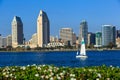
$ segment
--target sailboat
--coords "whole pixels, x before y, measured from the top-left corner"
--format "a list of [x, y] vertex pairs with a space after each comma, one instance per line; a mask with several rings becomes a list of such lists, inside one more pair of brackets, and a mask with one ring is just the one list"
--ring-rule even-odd
[[79, 51], [77, 51], [76, 59], [77, 58], [87, 58], [88, 56], [87, 57], [86, 52], [84, 39], [83, 37], [81, 43], [81, 49], [79, 54]]

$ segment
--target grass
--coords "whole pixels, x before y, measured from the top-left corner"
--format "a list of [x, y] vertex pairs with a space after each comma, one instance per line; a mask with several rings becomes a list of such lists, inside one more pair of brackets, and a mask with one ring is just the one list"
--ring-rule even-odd
[[118, 67], [114, 67], [112, 66], [108, 67], [104, 65], [100, 66], [86, 67], [78, 68], [62, 67], [58, 67], [51, 65], [37, 65], [33, 64], [35, 65], [19, 66], [4, 67], [0, 68], [0, 80], [120, 80], [120, 68]]

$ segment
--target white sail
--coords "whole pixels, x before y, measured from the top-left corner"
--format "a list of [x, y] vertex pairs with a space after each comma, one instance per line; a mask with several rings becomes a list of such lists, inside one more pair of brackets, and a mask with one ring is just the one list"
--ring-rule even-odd
[[81, 48], [80, 55], [86, 55], [85, 44], [83, 37], [81, 43]]
[[79, 51], [77, 51], [77, 55], [79, 55]]
[[81, 48], [79, 56], [77, 51], [76, 59], [77, 58], [87, 58], [85, 46], [84, 38], [82, 38], [81, 44]]

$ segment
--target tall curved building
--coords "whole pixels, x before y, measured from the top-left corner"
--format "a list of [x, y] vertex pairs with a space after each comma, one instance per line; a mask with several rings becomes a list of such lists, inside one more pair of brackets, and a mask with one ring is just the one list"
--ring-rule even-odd
[[37, 20], [37, 35], [38, 41], [37, 39], [38, 43], [37, 45], [40, 47], [43, 47], [49, 43], [50, 39], [50, 29], [49, 20], [46, 13], [43, 11], [41, 9]]
[[86, 45], [87, 43], [88, 45], [88, 25], [86, 21], [84, 19], [80, 24], [80, 31], [79, 42], [81, 42], [82, 38], [83, 37]]
[[24, 36], [23, 31], [23, 24], [21, 18], [17, 16], [14, 16], [12, 23], [12, 45], [13, 47], [17, 47], [19, 45], [23, 44], [23, 40]]

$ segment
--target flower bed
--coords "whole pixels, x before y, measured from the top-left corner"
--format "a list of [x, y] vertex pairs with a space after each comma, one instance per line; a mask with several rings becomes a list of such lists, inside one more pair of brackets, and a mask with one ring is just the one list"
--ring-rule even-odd
[[110, 79], [116, 80], [120, 80], [120, 68], [118, 67], [111, 67], [113, 66], [108, 67], [104, 65], [102, 66], [86, 67], [81, 68], [77, 68], [61, 67], [57, 67], [50, 65], [29, 65], [27, 66], [16, 66], [8, 67], [0, 68], [0, 80], [88, 80], [86, 79], [93, 80], [112, 80]]

